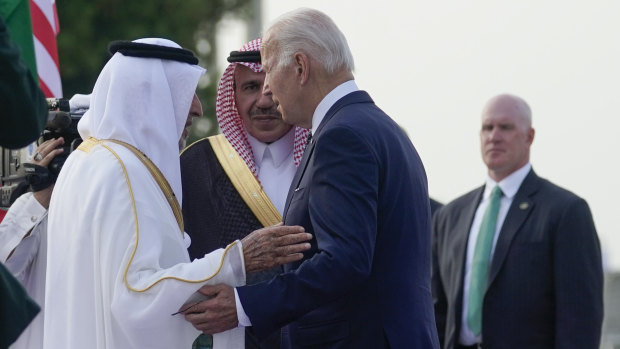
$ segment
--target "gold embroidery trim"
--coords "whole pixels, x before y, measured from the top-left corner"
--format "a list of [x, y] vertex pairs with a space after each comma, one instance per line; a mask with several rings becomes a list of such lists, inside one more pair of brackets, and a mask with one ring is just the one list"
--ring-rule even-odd
[[131, 151], [145, 166], [149, 171], [159, 186], [173, 212], [182, 235], [183, 235], [184, 229], [183, 217], [181, 208], [175, 195], [168, 182], [156, 165], [143, 153], [135, 147], [125, 142], [112, 139], [100, 140], [90, 137], [77, 148], [88, 153], [96, 144], [101, 144], [110, 151], [114, 153], [111, 149], [103, 144], [103, 142], [110, 142], [121, 145]]
[[208, 138], [211, 145], [221, 165], [237, 191], [259, 221], [264, 226], [269, 226], [274, 225], [282, 221], [282, 217], [266, 194], [258, 181], [245, 162], [226, 139], [224, 135], [220, 134]]
[[[99, 144], [112, 153], [119, 163], [123, 171], [128, 188], [132, 204], [134, 218], [136, 223], [135, 230], [136, 239], [134, 248], [124, 272], [123, 280], [127, 288], [132, 291], [140, 293], [147, 291], [160, 282], [167, 279], [171, 279], [189, 283], [203, 283], [215, 277], [220, 271], [223, 266], [224, 260], [229, 250], [236, 245], [236, 242], [229, 244], [225, 249], [222, 255], [217, 269], [212, 275], [200, 280], [189, 280], [177, 277], [171, 276], [164, 277], [157, 280], [143, 289], [137, 289], [132, 287], [127, 280], [127, 275], [132, 262], [138, 247], [139, 237], [139, 225], [135, 200], [129, 177], [123, 162], [115, 151], [103, 143], [109, 141], [124, 146], [131, 150], [133, 148], [141, 154], [136, 148], [124, 142], [113, 140], [100, 140], [90, 137], [77, 148], [87, 153], [91, 151], [93, 147]], [[152, 162], [143, 154], [142, 154], [147, 161], [151, 163], [153, 167], [157, 170], [164, 180], [163, 176]], [[165, 183], [171, 191], [171, 189], [166, 181]], [[143, 159], [138, 155], [141, 160]], [[179, 223], [182, 225], [182, 221]], [[183, 234], [183, 230], [180, 232]]]

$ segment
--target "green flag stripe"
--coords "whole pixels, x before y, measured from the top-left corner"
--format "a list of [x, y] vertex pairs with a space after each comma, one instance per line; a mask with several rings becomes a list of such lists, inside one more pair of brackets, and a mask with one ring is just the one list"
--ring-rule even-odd
[[30, 7], [29, 0], [5, 0], [0, 2], [0, 14], [4, 19], [11, 35], [12, 40], [21, 48], [21, 57], [28, 67], [35, 81], [39, 81], [36, 66], [36, 61], [30, 13]]

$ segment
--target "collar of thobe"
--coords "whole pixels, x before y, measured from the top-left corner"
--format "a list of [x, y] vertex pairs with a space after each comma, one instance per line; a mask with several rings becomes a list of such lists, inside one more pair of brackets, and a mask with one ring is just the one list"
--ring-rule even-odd
[[502, 180], [498, 183], [491, 178], [487, 176], [484, 194], [484, 198], [485, 200], [489, 198], [494, 187], [498, 184], [505, 197], [512, 199], [516, 194], [520, 186], [525, 178], [531, 169], [531, 165], [528, 161], [528, 163]]
[[311, 130], [313, 135], [315, 134], [321, 122], [331, 107], [339, 100], [345, 96], [351, 93], [359, 90], [359, 89], [354, 80], [350, 80], [341, 84], [328, 93], [322, 100], [318, 105], [315, 110], [312, 119], [312, 128]]
[[263, 160], [266, 149], [270, 151], [275, 168], [279, 167], [289, 156], [292, 152], [295, 139], [295, 128], [291, 128], [284, 136], [274, 142], [268, 144], [260, 141], [248, 133], [247, 136], [252, 149], [256, 165], [260, 168]]

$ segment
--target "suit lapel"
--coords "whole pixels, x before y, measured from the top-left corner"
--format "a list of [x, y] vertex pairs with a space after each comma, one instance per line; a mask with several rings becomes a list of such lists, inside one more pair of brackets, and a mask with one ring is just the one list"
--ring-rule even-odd
[[290, 187], [287, 196], [285, 203], [285, 208], [283, 214], [283, 221], [285, 220], [293, 193], [298, 190], [299, 184], [307, 167], [309, 159], [314, 149], [315, 142], [313, 137], [308, 145], [307, 145], [299, 165], [297, 169]]
[[358, 90], [347, 95], [338, 100], [328, 111], [318, 127], [317, 130], [313, 136], [313, 138], [318, 140], [318, 137], [325, 126], [340, 109], [347, 105], [357, 103], [374, 103], [371, 97], [364, 91]]
[[321, 133], [325, 126], [340, 109], [346, 105], [356, 103], [373, 103], [373, 101], [366, 91], [355, 91], [338, 100], [328, 111], [318, 127], [316, 133], [312, 136], [310, 144], [307, 145], [288, 192], [283, 213], [283, 222], [286, 218], [286, 215], [288, 211], [293, 194], [293, 193], [299, 189], [299, 184], [306, 170], [310, 158], [314, 150], [315, 143], [317, 143]]
[[523, 181], [513, 200], [500, 231], [491, 263], [488, 285], [491, 285], [498, 274], [507, 255], [511, 244], [515, 236], [524, 222], [534, 209], [535, 201], [530, 197], [537, 191], [539, 183], [539, 178], [531, 169], [530, 172]]

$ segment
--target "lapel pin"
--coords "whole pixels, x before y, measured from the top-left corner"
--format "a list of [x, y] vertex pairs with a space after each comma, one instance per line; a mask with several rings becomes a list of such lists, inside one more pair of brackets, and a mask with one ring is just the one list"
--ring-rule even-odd
[[526, 202], [522, 202], [521, 204], [520, 202], [519, 208], [522, 210], [526, 210], [529, 206], [530, 205]]

